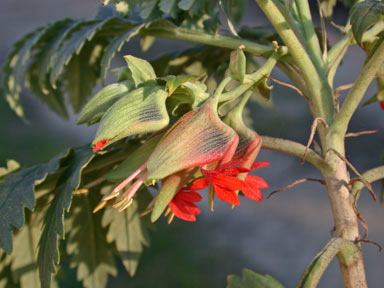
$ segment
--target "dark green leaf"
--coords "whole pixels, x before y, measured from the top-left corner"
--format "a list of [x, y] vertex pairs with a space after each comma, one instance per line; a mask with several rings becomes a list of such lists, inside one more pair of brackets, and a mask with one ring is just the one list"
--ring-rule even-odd
[[110, 245], [106, 242], [106, 232], [101, 225], [101, 213], [94, 214], [93, 211], [100, 199], [94, 191], [90, 191], [86, 194], [77, 196], [73, 199], [71, 211], [66, 225], [70, 230], [67, 246], [67, 253], [71, 255], [70, 266], [77, 269], [77, 280], [82, 281], [84, 287], [95, 288], [103, 288], [106, 286], [109, 274], [115, 276], [117, 273]]
[[43, 30], [41, 27], [26, 35], [20, 40], [14, 44], [13, 50], [8, 56], [7, 62], [3, 68], [3, 75], [2, 84], [4, 92], [5, 97], [10, 107], [20, 118], [24, 118], [24, 112], [20, 100], [21, 84], [18, 82], [22, 75], [25, 62], [27, 61], [30, 54], [30, 50], [40, 36]]
[[149, 224], [148, 217], [141, 217], [140, 215], [151, 201], [151, 197], [147, 191], [142, 189], [137, 192], [137, 195], [134, 199], [132, 205], [120, 213], [117, 209], [110, 208], [105, 211], [103, 216], [102, 223], [104, 227], [108, 226], [108, 236], [107, 238], [109, 242], [115, 242], [120, 258], [121, 258], [126, 269], [131, 276], [135, 274], [138, 264], [138, 262], [144, 246], [149, 246], [148, 228]]
[[63, 118], [68, 120], [68, 115], [62, 91], [60, 86], [55, 89], [49, 84], [48, 79], [46, 74], [46, 82], [45, 86], [40, 86], [39, 81], [39, 76], [38, 65], [39, 61], [38, 59], [31, 64], [28, 70], [26, 77], [26, 87], [29, 88], [34, 95], [37, 96], [40, 101], [45, 104], [51, 109]]
[[64, 213], [69, 210], [72, 198], [72, 192], [79, 187], [82, 171], [91, 160], [94, 155], [89, 146], [87, 146], [74, 150], [72, 150], [65, 162], [67, 167], [60, 178], [55, 192], [55, 196], [52, 201], [45, 217], [43, 232], [39, 242], [38, 261], [39, 275], [42, 288], [49, 288], [51, 283], [51, 274], [56, 273], [56, 266], [59, 262], [59, 256], [58, 243], [59, 237], [64, 239]]
[[63, 77], [66, 82], [65, 88], [69, 95], [69, 99], [75, 112], [79, 111], [88, 98], [92, 93], [93, 88], [96, 84], [99, 77], [100, 64], [99, 61], [103, 52], [103, 45], [98, 45], [94, 46], [89, 43], [86, 43], [80, 54], [72, 56], [71, 60], [67, 66]]
[[196, 0], [182, 0], [178, 2], [178, 7], [183, 10], [185, 10], [185, 11], [190, 9]]
[[13, 172], [14, 172], [20, 168], [20, 164], [14, 160], [7, 160], [7, 167], [0, 167], [0, 178], [5, 176]]
[[158, 4], [160, 0], [148, 0], [150, 1], [146, 1], [141, 5], [141, 9], [140, 16], [147, 21], [148, 21], [160, 18], [162, 15], [162, 14], [158, 6]]
[[117, 17], [111, 17], [102, 21], [98, 20], [94, 20], [83, 22], [74, 28], [67, 37], [62, 43], [57, 52], [53, 60], [52, 65], [52, 69], [50, 75], [50, 81], [53, 87], [56, 87], [56, 82], [58, 78], [62, 72], [64, 68], [69, 62], [72, 56], [79, 54], [84, 45], [87, 41], [91, 41], [98, 31], [103, 29], [108, 26], [120, 22], [120, 19]]
[[124, 44], [130, 41], [131, 38], [139, 34], [141, 29], [145, 26], [143, 25], [139, 25], [119, 35], [112, 39], [108, 46], [104, 49], [104, 54], [101, 61], [101, 73], [100, 73], [102, 81], [104, 81], [107, 75], [107, 72], [110, 66], [110, 64], [112, 60], [116, 53], [120, 51]]
[[0, 248], [4, 249], [9, 255], [12, 251], [12, 227], [20, 229], [24, 224], [24, 207], [33, 210], [35, 206], [34, 187], [45, 179], [48, 174], [59, 168], [61, 159], [68, 156], [65, 154], [61, 153], [46, 164], [37, 165], [9, 175], [2, 181], [0, 183]]
[[352, 8], [350, 13], [351, 17], [352, 30], [357, 43], [362, 44], [363, 34], [373, 26], [378, 23], [383, 21], [384, 11], [384, 2], [375, 0], [367, 0], [362, 2], [356, 3]]
[[281, 288], [285, 287], [278, 281], [269, 275], [264, 276], [252, 271], [248, 269], [243, 269], [242, 278], [238, 276], [234, 275], [229, 275], [227, 278], [227, 288]]
[[40, 287], [38, 272], [36, 268], [37, 260], [37, 242], [41, 234], [41, 229], [43, 217], [43, 213], [28, 213], [26, 218], [27, 220], [27, 224], [23, 226], [19, 232], [14, 237], [14, 251], [11, 255], [11, 268], [13, 279], [20, 283], [21, 287], [41, 288]]

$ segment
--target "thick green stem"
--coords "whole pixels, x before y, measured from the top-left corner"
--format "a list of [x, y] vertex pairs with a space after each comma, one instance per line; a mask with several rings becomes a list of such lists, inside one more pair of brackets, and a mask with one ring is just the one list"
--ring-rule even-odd
[[328, 266], [336, 255], [342, 251], [345, 253], [340, 255], [345, 263], [353, 263], [357, 259], [361, 258], [361, 252], [358, 246], [356, 246], [353, 242], [340, 238], [332, 238], [322, 250], [319, 254], [317, 254], [308, 266], [301, 279], [301, 280], [297, 286], [297, 288], [316, 288], [323, 274]]
[[368, 56], [366, 61], [355, 83], [348, 94], [339, 112], [336, 117], [331, 129], [338, 133], [341, 137], [345, 136], [348, 126], [350, 120], [362, 99], [368, 87], [374, 78], [377, 72], [383, 63], [384, 61], [384, 35], [378, 41], [377, 45]]
[[317, 36], [314, 28], [312, 19], [309, 5], [308, 0], [297, 0], [295, 1], [300, 19], [301, 25], [303, 29], [304, 33], [304, 37], [306, 40], [306, 46], [311, 53], [314, 57], [312, 59], [317, 66], [319, 67], [323, 66], [322, 55], [319, 40]]
[[[302, 159], [306, 148], [305, 146], [299, 143], [292, 141], [284, 139], [265, 136], [261, 136], [262, 140], [262, 148], [264, 149], [276, 151], [284, 153], [295, 156]], [[306, 156], [305, 160], [310, 163], [319, 170], [325, 169], [327, 165], [324, 160], [320, 155], [311, 149], [309, 149]]]
[[[272, 0], [255, 0], [268, 18], [271, 23], [288, 48], [289, 52], [292, 57], [294, 62], [299, 68], [307, 85], [310, 99], [312, 104], [311, 107], [312, 112], [315, 118], [319, 117], [325, 120], [328, 125], [332, 123], [334, 110], [334, 106], [333, 93], [327, 81], [324, 71], [318, 71], [311, 59], [316, 55], [309, 56], [307, 51], [289, 26], [286, 20], [278, 8]], [[322, 144], [324, 140], [326, 132], [322, 125], [319, 125], [319, 131]]]
[[243, 44], [245, 46], [244, 51], [257, 55], [267, 56], [271, 55], [274, 51], [273, 47], [238, 38], [231, 37], [219, 35], [213, 35], [199, 31], [190, 29], [180, 28], [176, 26], [166, 26], [166, 25], [159, 27], [159, 25], [150, 25], [145, 29], [140, 32], [140, 35], [147, 35], [166, 38], [173, 39], [182, 40], [191, 42], [204, 44], [217, 47], [226, 48], [234, 50]]

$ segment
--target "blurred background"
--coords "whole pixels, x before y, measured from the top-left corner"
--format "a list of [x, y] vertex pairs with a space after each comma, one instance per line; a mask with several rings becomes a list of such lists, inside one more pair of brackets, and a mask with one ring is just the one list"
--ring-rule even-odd
[[[130, 278], [120, 262], [118, 277], [109, 279], [108, 287], [172, 287], [214, 288], [225, 287], [227, 274], [240, 274], [244, 267], [263, 274], [270, 274], [280, 281], [287, 287], [295, 287], [302, 273], [315, 254], [319, 252], [329, 239], [333, 224], [332, 215], [325, 188], [315, 182], [300, 185], [261, 202], [255, 202], [242, 198], [240, 206], [232, 211], [227, 204], [217, 203], [215, 213], [210, 212], [206, 203], [200, 204], [202, 212], [196, 223], [188, 223], [177, 220], [166, 226], [164, 218], [159, 222], [155, 231], [151, 232], [151, 247], [144, 250], [136, 276]], [[67, 147], [83, 145], [90, 142], [95, 132], [95, 127], [77, 126], [75, 122], [76, 116], [72, 114], [70, 121], [64, 121], [39, 103], [27, 92], [21, 96], [27, 117], [32, 124], [24, 125], [7, 106], [4, 97], [0, 97], [0, 166], [4, 166], [6, 159], [15, 159], [24, 166], [44, 162]], [[80, 18], [93, 16], [99, 4], [98, 0], [1, 0], [0, 5], [0, 65], [2, 66], [14, 42], [36, 27], [65, 17]], [[276, 136], [306, 143], [310, 132], [311, 118], [306, 104], [301, 97], [285, 87], [274, 84], [273, 96], [274, 108], [269, 110], [264, 109], [253, 102], [250, 107], [256, 130], [263, 135]], [[380, 129], [378, 134], [347, 139], [347, 157], [361, 171], [383, 164], [379, 157], [384, 147], [384, 113], [377, 103], [359, 108], [350, 125], [350, 132]], [[308, 164], [300, 165], [300, 159], [270, 151], [260, 152], [259, 160], [272, 162], [270, 166], [256, 172], [270, 183], [270, 188], [266, 193], [283, 187], [300, 178], [308, 177], [319, 178], [317, 171]], [[379, 203], [374, 203], [364, 189], [358, 206], [369, 226], [369, 238], [384, 245], [384, 231], [383, 227], [384, 209]], [[119, 55], [128, 54], [150, 59], [174, 50], [189, 47], [189, 43], [160, 39], [147, 53], [140, 52], [137, 39], [128, 43], [114, 61], [117, 66], [124, 65]], [[374, 245], [362, 244], [369, 287], [383, 287], [384, 256]], [[353, 82], [356, 77], [365, 58], [365, 54], [356, 45], [349, 50], [336, 76], [335, 87]], [[318, 287], [342, 287], [341, 279], [337, 262], [333, 261]], [[256, 25], [267, 21], [251, 0], [244, 22], [248, 25]], [[76, 281], [75, 271], [66, 267], [67, 277], [60, 280], [60, 287], [81, 287]], [[344, 24], [348, 13], [342, 7], [336, 6], [335, 23]], [[331, 44], [340, 36], [333, 27], [327, 27]], [[283, 81], [288, 81], [284, 75], [276, 71], [273, 77]], [[366, 93], [366, 100], [374, 94], [375, 83]], [[379, 196], [380, 186], [376, 183], [373, 187]]]

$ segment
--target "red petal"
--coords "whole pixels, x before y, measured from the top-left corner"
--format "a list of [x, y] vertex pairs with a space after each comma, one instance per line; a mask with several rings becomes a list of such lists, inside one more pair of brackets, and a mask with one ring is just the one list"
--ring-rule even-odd
[[250, 199], [257, 201], [261, 201], [263, 198], [261, 191], [259, 189], [249, 186], [246, 182], [242, 191], [244, 195]]
[[103, 140], [99, 141], [95, 143], [95, 147], [93, 149], [94, 153], [95, 152], [101, 149], [106, 146], [106, 145], [108, 142], [108, 140]]
[[270, 165], [270, 162], [267, 162], [264, 161], [260, 162], [254, 162], [251, 168], [251, 170], [263, 167]]
[[185, 213], [193, 215], [198, 215], [200, 212], [200, 210], [194, 203], [185, 201], [183, 199], [175, 198], [170, 202], [176, 205], [179, 209]]
[[269, 186], [267, 182], [263, 179], [260, 177], [253, 175], [247, 175], [247, 177], [245, 179], [245, 183], [254, 187], [255, 188], [268, 188]]
[[217, 170], [221, 172], [231, 167], [236, 165], [241, 164], [248, 160], [247, 158], [240, 158], [242, 159], [234, 160], [232, 161], [219, 167]]
[[237, 175], [242, 173], [246, 173], [250, 172], [250, 169], [248, 169], [244, 167], [235, 167], [227, 169], [226, 168], [225, 172], [222, 172], [226, 175]]
[[384, 101], [380, 102], [381, 109], [383, 109], [384, 111]]
[[211, 176], [211, 180], [214, 184], [216, 187], [216, 185], [229, 190], [241, 190], [243, 187], [243, 181], [235, 177], [228, 176], [221, 174], [217, 175], [213, 175]]
[[196, 179], [190, 186], [184, 187], [190, 190], [200, 190], [206, 188], [209, 184], [208, 180], [204, 179], [206, 178]]
[[220, 199], [233, 205], [239, 205], [240, 203], [237, 195], [233, 190], [229, 190], [218, 186], [214, 185], [214, 189], [215, 193], [218, 197]]
[[183, 211], [176, 205], [170, 201], [169, 206], [174, 214], [175, 214], [175, 216], [181, 219], [186, 221], [195, 222], [196, 220], [196, 219], [195, 215], [190, 214]]
[[179, 199], [183, 200], [187, 202], [198, 202], [202, 200], [202, 196], [198, 193], [193, 191], [191, 192], [183, 192], [185, 191], [177, 193], [175, 197], [177, 197]]

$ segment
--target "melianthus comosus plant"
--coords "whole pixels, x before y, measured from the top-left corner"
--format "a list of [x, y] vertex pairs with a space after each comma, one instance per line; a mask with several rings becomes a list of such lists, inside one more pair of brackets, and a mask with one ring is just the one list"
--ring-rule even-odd
[[[25, 119], [19, 96], [23, 84], [44, 103], [62, 117], [68, 118], [63, 94], [67, 93], [73, 109], [80, 113], [78, 123], [91, 125], [100, 122], [93, 144], [67, 150], [47, 163], [20, 170], [18, 164], [11, 160], [0, 172], [0, 287], [49, 287], [57, 284], [52, 278], [60, 261], [58, 240], [68, 235], [65, 252], [71, 256], [70, 265], [77, 268], [77, 278], [86, 287], [105, 287], [108, 276], [116, 274], [113, 254], [120, 256], [127, 271], [133, 276], [138, 265], [137, 256], [126, 257], [127, 252], [140, 253], [149, 242], [147, 230], [150, 221], [155, 222], [162, 214], [169, 215], [168, 223], [175, 217], [188, 221], [196, 221], [199, 211], [198, 202], [207, 197], [213, 211], [215, 197], [233, 206], [240, 205], [240, 194], [259, 202], [263, 197], [260, 189], [269, 188], [265, 180], [249, 173], [270, 163], [255, 161], [260, 149], [270, 149], [302, 158], [320, 171], [328, 191], [335, 223], [335, 235], [310, 264], [297, 287], [316, 287], [329, 262], [337, 255], [345, 287], [367, 287], [360, 242], [368, 240], [359, 233], [359, 220], [363, 221], [357, 207], [360, 191], [365, 186], [373, 193], [370, 183], [384, 177], [384, 166], [377, 167], [360, 174], [345, 157], [344, 139], [347, 135], [349, 121], [358, 107], [370, 83], [376, 78], [378, 91], [369, 102], [379, 102], [384, 110], [384, 22], [384, 3], [380, 1], [340, 1], [351, 7], [349, 20], [340, 29], [340, 38], [332, 47], [328, 47], [324, 20], [317, 34], [307, 0], [255, 0], [273, 27], [244, 27], [238, 30], [234, 24], [240, 21], [248, 3], [244, 0], [222, 1], [167, 0], [123, 1], [101, 1], [116, 7], [102, 7], [95, 18], [78, 20], [66, 19], [35, 30], [16, 43], [4, 68], [3, 90], [10, 107], [21, 117]], [[290, 140], [260, 136], [244, 124], [243, 111], [250, 96], [255, 93], [268, 98], [271, 87], [266, 84], [270, 74], [276, 66], [290, 78], [296, 90], [308, 104], [314, 120], [311, 138], [316, 131], [320, 141], [317, 150]], [[83, 107], [96, 84], [105, 80], [112, 58], [132, 37], [141, 37], [142, 50], [147, 50], [157, 37], [183, 40], [200, 44], [194, 48], [161, 57], [150, 62], [131, 56], [125, 56], [127, 66], [112, 70], [117, 78], [116, 83], [104, 87]], [[349, 47], [357, 43], [367, 54], [366, 60], [343, 102], [338, 102], [339, 90], [332, 86], [338, 68]], [[227, 287], [283, 287], [277, 280], [245, 269], [242, 277], [230, 276]], [[321, 19], [330, 18], [336, 1], [318, 1]], [[219, 13], [221, 12], [232, 35], [219, 34]], [[153, 196], [146, 188], [155, 185], [159, 189]], [[349, 169], [357, 175], [351, 179]], [[64, 217], [69, 231], [64, 230]]]

